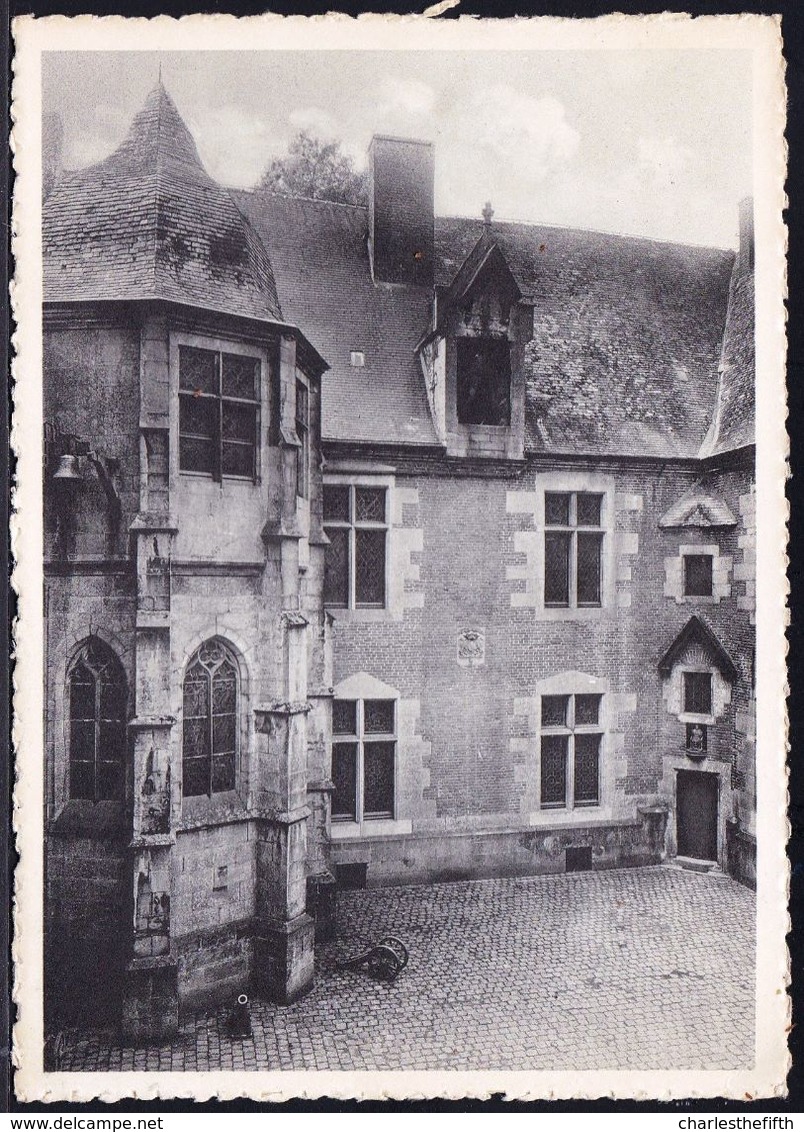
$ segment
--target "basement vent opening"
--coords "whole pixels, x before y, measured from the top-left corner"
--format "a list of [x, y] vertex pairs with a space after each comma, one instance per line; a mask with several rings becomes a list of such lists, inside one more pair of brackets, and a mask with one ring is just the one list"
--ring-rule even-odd
[[567, 873], [579, 871], [591, 870], [592, 866], [592, 851], [591, 847], [574, 847], [566, 849], [566, 855], [565, 870]]
[[362, 351], [351, 351], [350, 356], [350, 366], [361, 368], [365, 366], [365, 353]]
[[368, 863], [352, 863], [350, 864], [338, 864], [335, 868], [337, 887], [344, 890], [351, 890], [366, 889]]

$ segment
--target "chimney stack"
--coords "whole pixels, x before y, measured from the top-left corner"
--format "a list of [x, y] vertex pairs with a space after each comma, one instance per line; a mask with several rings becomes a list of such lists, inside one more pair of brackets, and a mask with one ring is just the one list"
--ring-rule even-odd
[[740, 275], [749, 274], [754, 270], [754, 206], [753, 197], [747, 197], [739, 202], [739, 244], [737, 262], [737, 270]]
[[432, 286], [434, 275], [434, 154], [432, 143], [379, 135], [374, 135], [369, 152], [370, 183], [369, 202], [369, 254], [373, 280], [379, 282]]

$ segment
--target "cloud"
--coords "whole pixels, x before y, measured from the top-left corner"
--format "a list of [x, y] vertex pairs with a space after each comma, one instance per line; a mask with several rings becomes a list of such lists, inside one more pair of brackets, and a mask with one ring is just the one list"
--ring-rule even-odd
[[436, 104], [437, 96], [435, 91], [428, 83], [418, 80], [395, 78], [386, 78], [380, 85], [379, 92], [380, 96], [379, 103], [380, 112], [384, 114], [392, 114], [396, 111], [401, 111], [408, 115], [417, 116], [426, 116], [432, 114]]
[[64, 160], [68, 168], [80, 168], [93, 164], [106, 158], [120, 145], [130, 126], [131, 119], [126, 110], [120, 107], [108, 106], [99, 106], [93, 116], [89, 129], [67, 133]]
[[568, 119], [564, 104], [553, 96], [534, 97], [506, 84], [497, 84], [478, 89], [454, 105], [439, 130], [439, 177], [438, 194], [450, 210], [478, 215], [485, 200], [490, 198], [499, 217], [527, 219], [533, 216], [535, 203], [548, 185], [565, 176], [580, 149], [581, 135]]
[[541, 181], [573, 157], [579, 148], [580, 134], [567, 120], [565, 106], [552, 95], [538, 98], [523, 93], [505, 84], [476, 91], [460, 112], [459, 126], [464, 139], [482, 147], [500, 159], [523, 164], [528, 174]]
[[235, 187], [249, 187], [255, 184], [268, 162], [286, 149], [286, 138], [270, 131], [265, 119], [235, 104], [226, 104], [208, 108], [194, 116], [185, 119], [196, 142], [201, 160], [210, 175], [223, 184]]
[[673, 137], [643, 137], [638, 139], [636, 169], [657, 189], [672, 187], [683, 181], [689, 170], [693, 160], [693, 153], [688, 147], [680, 143]]
[[304, 130], [327, 141], [337, 136], [339, 132], [339, 125], [329, 112], [319, 107], [311, 106], [292, 111], [288, 120], [295, 130]]

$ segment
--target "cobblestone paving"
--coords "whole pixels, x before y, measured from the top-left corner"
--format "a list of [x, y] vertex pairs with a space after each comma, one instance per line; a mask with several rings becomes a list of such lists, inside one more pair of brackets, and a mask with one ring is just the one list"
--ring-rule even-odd
[[[754, 1058], [754, 895], [725, 876], [656, 868], [381, 889], [340, 894], [340, 937], [320, 954], [315, 988], [303, 1000], [284, 1008], [260, 1000], [252, 1003], [253, 1039], [232, 1039], [225, 1034], [225, 1011], [189, 1017], [173, 1044], [141, 1048], [121, 1047], [109, 1033], [84, 1034], [68, 1043], [62, 1067], [66, 1070], [435, 1069], [726, 1069], [750, 1066]], [[363, 973], [337, 969], [336, 962], [387, 934], [399, 935], [409, 946], [410, 962], [394, 984], [378, 983]]]

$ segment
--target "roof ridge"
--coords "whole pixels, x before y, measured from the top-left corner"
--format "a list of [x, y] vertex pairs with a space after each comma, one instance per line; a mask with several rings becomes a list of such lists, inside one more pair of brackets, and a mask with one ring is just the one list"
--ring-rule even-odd
[[[692, 249], [736, 255], [735, 249], [703, 244], [692, 243], [622, 232], [615, 232], [607, 229], [566, 225], [543, 221], [532, 221], [508, 218], [498, 218], [495, 213], [492, 230], [498, 225], [520, 226], [526, 228], [545, 228], [565, 232], [607, 236], [622, 240], [628, 240], [642, 243], [655, 244], [665, 247]], [[435, 221], [475, 221], [479, 225], [483, 224], [482, 218], [468, 215], [435, 215]]]
[[324, 198], [307, 197], [289, 193], [278, 193], [256, 187], [250, 189], [222, 186], [230, 191], [252, 196], [268, 196], [284, 200], [297, 200], [309, 203], [361, 210], [367, 213], [368, 205], [353, 204], [349, 202], [334, 201]]

